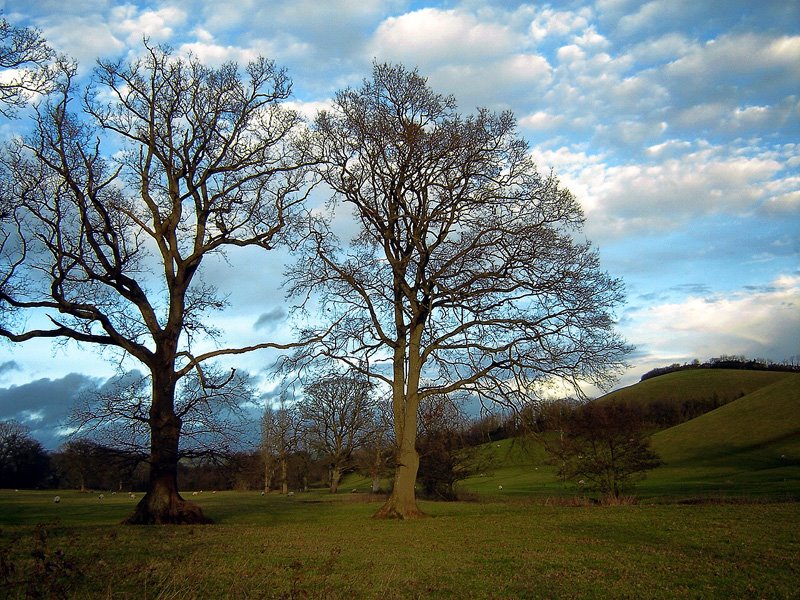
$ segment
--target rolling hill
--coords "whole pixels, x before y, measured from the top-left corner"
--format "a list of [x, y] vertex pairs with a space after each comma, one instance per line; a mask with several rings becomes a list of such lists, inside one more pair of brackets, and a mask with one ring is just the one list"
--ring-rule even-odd
[[[717, 398], [722, 406], [679, 425], [655, 433], [651, 438], [653, 447], [665, 463], [653, 471], [635, 488], [638, 496], [681, 499], [701, 497], [741, 497], [800, 498], [800, 373], [707, 369], [669, 373], [611, 393], [597, 401], [620, 401], [644, 406], [656, 402], [672, 402], [679, 403]], [[552, 496], [575, 494], [577, 489], [557, 481], [554, 467], [548, 465], [541, 439], [524, 442], [517, 440], [504, 440], [483, 446], [492, 459], [493, 467], [480, 476], [470, 478], [463, 483], [464, 489], [484, 495], [515, 495]]]

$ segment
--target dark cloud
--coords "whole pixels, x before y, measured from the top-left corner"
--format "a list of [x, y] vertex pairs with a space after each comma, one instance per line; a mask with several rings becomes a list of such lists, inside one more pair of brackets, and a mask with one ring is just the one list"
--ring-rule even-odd
[[261, 314], [255, 322], [254, 327], [256, 330], [263, 329], [271, 330], [279, 323], [285, 319], [287, 315], [286, 310], [282, 307], [276, 307], [262, 314]]
[[11, 360], [1, 363], [0, 364], [0, 377], [1, 377], [8, 373], [21, 370], [21, 368], [17, 362], [13, 360]]
[[30, 428], [32, 436], [50, 450], [56, 447], [64, 440], [59, 432], [66, 420], [73, 405], [82, 395], [96, 392], [99, 381], [81, 373], [71, 373], [60, 379], [41, 378], [28, 383], [0, 389], [0, 420], [15, 420], [24, 424]]

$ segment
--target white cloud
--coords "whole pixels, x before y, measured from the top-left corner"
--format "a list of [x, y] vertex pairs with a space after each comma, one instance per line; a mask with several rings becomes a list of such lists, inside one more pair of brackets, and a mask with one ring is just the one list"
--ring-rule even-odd
[[139, 44], [144, 36], [150, 38], [155, 42], [162, 42], [171, 39], [174, 34], [174, 28], [182, 26], [186, 19], [185, 11], [172, 7], [167, 7], [156, 10], [147, 10], [140, 13], [133, 5], [123, 5], [112, 9], [109, 20], [113, 27], [126, 37], [127, 43], [133, 45]]
[[481, 22], [472, 14], [456, 10], [443, 10], [432, 8], [424, 8], [401, 16], [387, 18], [377, 28], [371, 46], [372, 52], [381, 60], [404, 61], [414, 65], [427, 67], [449, 61], [462, 62], [469, 60], [485, 61], [514, 51], [518, 35], [502, 24]]
[[220, 65], [226, 62], [233, 61], [241, 64], [245, 64], [253, 60], [259, 55], [255, 50], [232, 46], [224, 46], [220, 44], [196, 41], [198, 42], [186, 43], [180, 46], [180, 53], [190, 53], [196, 57], [202, 62], [209, 65], [216, 66]]
[[761, 289], [744, 289], [728, 294], [714, 294], [707, 297], [689, 296], [679, 301], [659, 304], [633, 311], [626, 316], [631, 320], [625, 327], [627, 337], [636, 340], [640, 351], [645, 353], [651, 361], [680, 359], [707, 358], [725, 353], [780, 361], [800, 352], [800, 276], [783, 275]]
[[568, 11], [559, 11], [546, 7], [536, 12], [536, 16], [530, 25], [529, 30], [532, 39], [538, 43], [551, 36], [556, 37], [564, 37], [571, 33], [586, 30], [589, 25], [591, 11], [588, 7], [576, 12]]
[[791, 195], [779, 201], [774, 199], [795, 192], [797, 184], [792, 175], [783, 173], [783, 154], [765, 150], [753, 155], [731, 153], [724, 148], [672, 140], [652, 147], [647, 151], [653, 162], [610, 165], [598, 156], [590, 157], [583, 151], [563, 147], [554, 151], [540, 149], [534, 150], [534, 158], [542, 168], [553, 167], [583, 205], [588, 217], [587, 225], [593, 235], [603, 239], [611, 239], [645, 230], [653, 233], [680, 229], [693, 219], [710, 214], [745, 214], [755, 212], [761, 203], [793, 201]]
[[[125, 43], [115, 35], [107, 22], [98, 15], [84, 16], [69, 15], [59, 19], [54, 19], [52, 23], [43, 27], [44, 36], [53, 47], [77, 60], [82, 67], [91, 69], [98, 57], [116, 56], [125, 49]], [[91, 35], [86, 34], [90, 31]]]
[[769, 83], [786, 84], [791, 82], [780, 79], [790, 76], [795, 78], [800, 75], [800, 36], [785, 36], [775, 39], [768, 36], [748, 33], [739, 35], [733, 34], [724, 35], [703, 44], [697, 44], [684, 56], [671, 63], [668, 68], [668, 75], [682, 79], [689, 78], [698, 83], [719, 84], [720, 80], [725, 80], [745, 74], [758, 74], [761, 86]]

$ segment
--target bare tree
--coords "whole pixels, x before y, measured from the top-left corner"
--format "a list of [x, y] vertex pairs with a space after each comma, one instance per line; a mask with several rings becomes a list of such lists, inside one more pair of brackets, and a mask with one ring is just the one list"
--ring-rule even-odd
[[[242, 409], [242, 405], [252, 401], [255, 393], [249, 377], [237, 372], [232, 375], [215, 366], [205, 368], [202, 381], [196, 373], [191, 373], [182, 379], [176, 388], [174, 411], [181, 422], [181, 433], [178, 452], [180, 458], [216, 460], [225, 459], [248, 444], [247, 437], [251, 426], [250, 417]], [[73, 437], [91, 439], [128, 456], [147, 460], [149, 441], [149, 412], [151, 385], [149, 378], [138, 371], [131, 371], [111, 379], [94, 393], [85, 395], [72, 408], [69, 424], [74, 430]]]
[[457, 113], [454, 98], [434, 93], [420, 75], [401, 66], [375, 64], [372, 75], [359, 89], [345, 89], [336, 95], [332, 109], [318, 114], [309, 143], [321, 164], [320, 175], [334, 191], [334, 201], [351, 207], [360, 230], [350, 245], [339, 247], [324, 223], [318, 224], [312, 247], [290, 274], [293, 291], [300, 299], [314, 294], [323, 307], [322, 318], [341, 319], [334, 333], [316, 347], [316, 355], [338, 359], [391, 388], [397, 452], [393, 493], [376, 516], [408, 518], [420, 515], [413, 490], [420, 460], [415, 447], [418, 406], [425, 397], [458, 391], [505, 403], [528, 396], [538, 380], [558, 378], [579, 386], [583, 381], [607, 385], [628, 348], [613, 331], [613, 309], [622, 299], [621, 283], [600, 270], [598, 255], [588, 242], [577, 240], [584, 217], [577, 202], [553, 175], [541, 175], [531, 160], [526, 142], [516, 136], [513, 115], [482, 110], [465, 118]]
[[358, 458], [359, 468], [364, 473], [371, 478], [371, 493], [375, 494], [381, 491], [381, 479], [385, 477], [390, 468], [390, 460], [394, 454], [394, 444], [392, 420], [392, 412], [390, 403], [384, 400], [377, 400], [369, 417], [369, 424], [366, 436], [361, 446]]
[[115, 350], [140, 361], [149, 377], [151, 392], [146, 414], [149, 437], [149, 489], [130, 518], [129, 523], [205, 522], [201, 509], [180, 497], [176, 479], [182, 421], [174, 406], [178, 381], [194, 372], [201, 385], [215, 388], [227, 382], [208, 382], [203, 366], [213, 359], [261, 349], [288, 347], [268, 342], [242, 347], [212, 347], [219, 333], [211, 324], [208, 313], [226, 307], [226, 299], [201, 278], [201, 266], [208, 255], [247, 246], [268, 250], [289, 240], [307, 190], [304, 160], [292, 142], [301, 117], [281, 106], [292, 88], [285, 71], [261, 57], [240, 70], [234, 63], [212, 68], [145, 43], [143, 57], [128, 63], [100, 63], [79, 107], [71, 69], [65, 70], [56, 94], [38, 110], [36, 134], [11, 146], [3, 157], [4, 175], [15, 200], [17, 220], [27, 242], [23, 260], [17, 262], [12, 276], [26, 286], [0, 290], [0, 305], [47, 315], [49, 327], [16, 330], [0, 326], [0, 335], [19, 343], [34, 338], [68, 339]]
[[47, 453], [39, 442], [31, 437], [29, 428], [15, 421], [0, 421], [0, 488], [14, 488], [19, 487], [34, 488], [44, 483], [49, 474], [50, 466], [50, 460]]
[[277, 476], [282, 494], [286, 495], [288, 491], [288, 471], [289, 459], [292, 454], [296, 450], [299, 436], [299, 416], [296, 407], [287, 403], [286, 399], [282, 398], [280, 405], [276, 407], [267, 406], [263, 414], [261, 423], [262, 441], [262, 452], [265, 464], [265, 477], [264, 492], [269, 493]]
[[48, 70], [48, 64], [54, 57], [54, 53], [38, 30], [13, 26], [4, 18], [0, 17], [0, 71], [12, 71], [13, 75], [0, 81], [0, 114], [9, 117], [14, 116], [15, 110], [28, 103], [32, 96], [46, 91], [51, 81], [52, 72]]
[[298, 406], [304, 436], [308, 438], [309, 445], [328, 462], [329, 472], [329, 488], [331, 493], [336, 493], [342, 476], [352, 465], [353, 453], [364, 441], [369, 432], [374, 403], [371, 397], [371, 387], [367, 380], [359, 374], [345, 374], [330, 372], [313, 378], [304, 388], [304, 396]]
[[659, 466], [663, 463], [651, 448], [642, 409], [637, 406], [611, 402], [590, 402], [572, 410], [563, 421], [565, 434], [547, 444], [547, 449], [554, 463], [559, 465], [558, 475], [564, 479], [577, 481], [583, 489], [598, 491], [612, 501], [617, 500], [635, 481], [644, 477], [645, 472]]
[[[44, 92], [48, 90], [53, 72], [50, 68], [49, 62], [55, 56], [38, 30], [16, 27], [0, 16], [0, 72], [4, 76], [0, 80], [0, 115], [10, 118], [36, 94]], [[13, 186], [6, 181], [0, 179], [0, 289], [12, 293], [16, 292], [22, 284], [17, 281], [13, 281], [11, 276], [24, 254], [24, 242], [18, 227], [13, 218], [14, 196], [12, 192]], [[10, 318], [12, 312], [7, 305], [0, 304], [0, 324]]]

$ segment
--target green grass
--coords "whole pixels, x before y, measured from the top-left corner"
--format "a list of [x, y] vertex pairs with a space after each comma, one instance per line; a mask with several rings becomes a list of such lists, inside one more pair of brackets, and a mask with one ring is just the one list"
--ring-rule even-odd
[[[675, 501], [715, 498], [789, 499], [800, 500], [800, 374], [733, 370], [697, 370], [673, 373], [645, 381], [606, 396], [633, 403], [644, 403], [656, 399], [701, 399], [713, 395], [728, 399], [728, 403], [695, 419], [652, 435], [653, 447], [665, 463], [636, 485], [635, 492], [641, 498]], [[540, 499], [570, 497], [580, 492], [576, 485], [559, 483], [554, 466], [549, 465], [542, 439], [531, 438], [526, 442], [507, 440], [483, 445], [481, 454], [492, 466], [479, 476], [472, 477], [461, 484], [464, 489], [488, 497], [528, 496]]]
[[[379, 504], [362, 501], [367, 495], [341, 494], [332, 499], [321, 493], [261, 497], [257, 492], [204, 494], [195, 498], [217, 525], [186, 527], [133, 527], [114, 524], [132, 506], [122, 497], [100, 503], [90, 495], [65, 492], [59, 505], [52, 504], [52, 493], [1, 491], [0, 506], [4, 522], [0, 545], [6, 552], [4, 565], [14, 564], [16, 582], [36, 574], [35, 583], [44, 596], [61, 586], [70, 598], [507, 598], [511, 597], [592, 598], [796, 598], [796, 582], [800, 572], [799, 513], [797, 504], [713, 505], [651, 505], [600, 507], [552, 507], [525, 499], [467, 503], [421, 503], [432, 518], [411, 522], [376, 521], [370, 518]], [[38, 570], [30, 551], [36, 547], [34, 523], [46, 521], [47, 545], [39, 554], [50, 558], [50, 570]], [[24, 597], [25, 583], [0, 591], [10, 598]]]
[[635, 488], [640, 503], [620, 506], [588, 506], [572, 501], [579, 490], [558, 480], [539, 439], [495, 441], [480, 448], [487, 468], [460, 485], [480, 501], [420, 504], [431, 518], [410, 522], [373, 521], [379, 502], [366, 493], [370, 481], [350, 474], [336, 496], [319, 491], [287, 497], [249, 492], [205, 493], [192, 497], [215, 522], [214, 526], [120, 526], [137, 502], [124, 494], [98, 496], [62, 490], [60, 504], [51, 502], [56, 492], [0, 491], [0, 597], [152, 599], [228, 598], [644, 598], [798, 598], [800, 570], [800, 376], [770, 373], [690, 371], [662, 376], [627, 389], [626, 394], [670, 393], [677, 399], [721, 389], [737, 397], [711, 413], [654, 435], [653, 444], [665, 462]]
[[641, 405], [645, 405], [656, 401], [679, 402], [695, 400], [706, 400], [715, 397], [721, 402], [728, 402], [749, 394], [783, 380], [793, 380], [795, 386], [800, 387], [800, 374], [795, 373], [722, 369], [697, 369], [675, 372], [652, 378], [612, 392], [603, 397], [600, 401], [618, 401]]
[[788, 496], [800, 499], [800, 376], [786, 377], [695, 419], [656, 434], [652, 438], [653, 447], [665, 462], [665, 466], [653, 471], [648, 480], [652, 492], [682, 493], [704, 491], [724, 494]]

